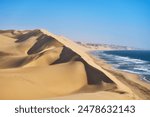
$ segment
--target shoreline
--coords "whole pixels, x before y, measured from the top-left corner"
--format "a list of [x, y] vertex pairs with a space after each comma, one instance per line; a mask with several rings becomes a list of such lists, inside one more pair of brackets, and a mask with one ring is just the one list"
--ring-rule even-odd
[[[112, 73], [113, 74], [117, 74], [115, 75], [119, 74], [122, 75], [124, 79], [121, 80], [128, 80], [133, 83], [130, 84], [136, 84], [140, 86], [146, 90], [150, 90], [150, 86], [148, 82], [144, 81], [142, 78], [142, 81], [140, 75], [128, 72], [118, 69], [115, 69], [114, 70], [113, 65], [107, 63], [107, 61], [103, 59], [101, 59], [95, 56], [90, 53], [91, 51], [87, 52], [87, 54], [93, 59], [95, 63], [99, 65], [104, 69], [107, 71]], [[145, 96], [142, 96], [142, 95], [144, 91], [144, 89], [142, 92], [141, 89], [137, 89], [141, 91], [139, 91], [131, 90], [137, 92], [134, 94], [136, 94], [142, 99], [144, 98], [145, 99]], [[147, 94], [145, 92], [144, 95], [147, 95], [146, 97], [148, 97], [147, 99], [150, 99], [150, 92], [147, 92]], [[130, 85], [129, 87], [132, 89], [134, 88]], [[137, 86], [136, 88], [138, 88]]]
[[[150, 81], [146, 79], [144, 75], [139, 74], [129, 70], [125, 70], [125, 69], [123, 70], [123, 69], [119, 69], [119, 68], [114, 67], [112, 64], [109, 64], [107, 60], [98, 57], [98, 56], [94, 55], [92, 52], [94, 52], [94, 51], [122, 51], [122, 50], [92, 50], [87, 52], [89, 54], [97, 59], [103, 61], [106, 64], [110, 65], [111, 69], [118, 70], [120, 71], [126, 72], [130, 74], [134, 74], [138, 76], [140, 80], [146, 82], [146, 83], [150, 83]], [[132, 50], [125, 50], [125, 51], [132, 51]], [[134, 51], [139, 51], [139, 50], [134, 50]], [[141, 50], [141, 51], [145, 51], [145, 50]], [[124, 51], [124, 50], [123, 50]]]

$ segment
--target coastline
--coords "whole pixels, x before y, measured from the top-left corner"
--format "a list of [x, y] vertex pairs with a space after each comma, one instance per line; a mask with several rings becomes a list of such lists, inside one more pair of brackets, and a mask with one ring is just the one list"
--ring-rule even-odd
[[[128, 72], [113, 68], [113, 66], [112, 65], [107, 63], [108, 62], [103, 59], [98, 58], [95, 56], [90, 54], [91, 51], [89, 52], [88, 53], [93, 60], [104, 69], [107, 71], [112, 72], [110, 73], [117, 75], [115, 76], [119, 75], [121, 76], [120, 78], [118, 76], [118, 80], [119, 79], [123, 82], [126, 82], [126, 86], [127, 84], [135, 94], [141, 99], [150, 99], [150, 92], [148, 90], [150, 90], [150, 86], [148, 82], [147, 82], [142, 79], [141, 81], [141, 77], [139, 75], [132, 73]], [[140, 87], [141, 88], [136, 87], [135, 89], [134, 85], [136, 85]], [[145, 93], [145, 91], [148, 91], [148, 92]], [[121, 79], [122, 76], [123, 79]], [[148, 98], [145, 98], [146, 97]]]

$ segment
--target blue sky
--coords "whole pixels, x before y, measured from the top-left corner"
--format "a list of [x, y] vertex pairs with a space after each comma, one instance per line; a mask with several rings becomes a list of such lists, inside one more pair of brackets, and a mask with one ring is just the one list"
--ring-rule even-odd
[[48, 30], [53, 33], [60, 35], [63, 35], [73, 40], [78, 41], [97, 43], [104, 43], [111, 44], [124, 45], [146, 49], [150, 49], [150, 0], [0, 0], [0, 29], [30, 29], [43, 28]]

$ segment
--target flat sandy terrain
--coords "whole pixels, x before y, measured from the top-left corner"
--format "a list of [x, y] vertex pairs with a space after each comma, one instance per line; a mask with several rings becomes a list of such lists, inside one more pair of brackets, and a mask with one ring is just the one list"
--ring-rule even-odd
[[123, 99], [127, 100], [136, 99], [150, 99], [150, 84], [140, 80], [138, 76], [117, 70], [112, 69], [110, 65], [106, 64], [105, 61], [96, 59], [87, 53], [87, 49], [64, 37], [55, 35], [44, 30], [36, 30], [30, 30], [20, 31], [10, 30], [0, 31], [0, 99], [65, 99], [93, 99], [97, 100], [102, 99], [114, 100]]

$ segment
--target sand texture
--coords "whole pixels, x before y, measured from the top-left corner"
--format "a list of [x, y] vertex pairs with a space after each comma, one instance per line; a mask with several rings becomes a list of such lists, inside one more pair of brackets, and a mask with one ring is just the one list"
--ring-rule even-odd
[[41, 29], [37, 29], [35, 30], [26, 30], [22, 31], [10, 30], [0, 30], [0, 99], [51, 99], [92, 99], [97, 100], [101, 99], [106, 100], [115, 99], [113, 100], [124, 99], [128, 100], [135, 99], [150, 99], [150, 85], [147, 83], [140, 80], [136, 75], [123, 72], [117, 70], [113, 70], [110, 65], [106, 64], [103, 60], [98, 60], [87, 53], [87, 49], [62, 36], [58, 36], [51, 33], [45, 30]]

